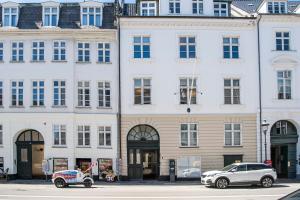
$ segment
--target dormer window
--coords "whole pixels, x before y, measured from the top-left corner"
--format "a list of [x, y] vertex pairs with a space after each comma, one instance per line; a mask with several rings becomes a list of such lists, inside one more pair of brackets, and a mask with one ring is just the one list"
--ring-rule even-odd
[[279, 1], [271, 1], [267, 3], [268, 7], [268, 13], [277, 14], [283, 13], [287, 13], [287, 2]]
[[56, 7], [44, 7], [43, 10], [43, 26], [57, 26], [58, 22], [58, 8]]
[[141, 2], [140, 5], [140, 12], [141, 16], [156, 16], [156, 2], [154, 1], [144, 1], [146, 2]]
[[82, 7], [81, 10], [81, 25], [84, 26], [95, 26], [100, 27], [102, 24], [102, 7]]
[[172, 14], [180, 14], [181, 7], [180, 2], [180, 0], [169, 0], [169, 13]]
[[224, 17], [228, 16], [228, 3], [220, 2], [214, 2], [214, 16], [217, 16]]
[[3, 26], [14, 27], [18, 26], [17, 25], [18, 19], [18, 8], [16, 7], [4, 7], [3, 10], [3, 17], [4, 19]]

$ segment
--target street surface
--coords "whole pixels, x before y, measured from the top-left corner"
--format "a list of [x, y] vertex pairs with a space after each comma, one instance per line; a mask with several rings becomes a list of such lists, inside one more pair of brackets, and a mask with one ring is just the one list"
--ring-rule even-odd
[[[244, 199], [249, 200], [273, 200], [278, 199], [290, 193], [300, 189], [300, 183], [282, 183], [274, 185], [274, 187], [268, 189], [257, 187], [233, 187], [223, 190], [212, 188], [208, 188], [202, 185], [192, 184], [175, 184], [173, 185], [168, 183], [164, 184], [146, 185], [120, 184], [104, 184], [96, 185], [88, 189], [80, 185], [62, 189], [57, 189], [53, 184], [20, 184], [12, 183], [4, 184], [0, 183], [0, 199], [15, 200], [38, 200], [69, 199], [85, 199], [122, 200], [127, 199], [134, 200], [138, 199], [145, 200], [181, 199], [183, 200], [196, 199], [203, 200], [201, 199], [217, 200], [221, 199], [242, 200]], [[294, 200], [299, 200], [300, 195], [299, 198], [291, 198]]]

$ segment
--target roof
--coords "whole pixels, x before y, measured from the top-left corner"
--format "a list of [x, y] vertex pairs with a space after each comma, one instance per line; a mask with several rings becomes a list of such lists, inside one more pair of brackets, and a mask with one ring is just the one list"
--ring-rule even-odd
[[[42, 22], [42, 3], [21, 3], [20, 6], [19, 18], [17, 27], [20, 29], [39, 29], [39, 26]], [[60, 11], [59, 16], [58, 27], [64, 29], [80, 29], [80, 7], [79, 3], [60, 3]], [[108, 29], [113, 29], [117, 27], [114, 24], [115, 19], [114, 8], [114, 3], [105, 3], [103, 9], [103, 19], [101, 28]], [[0, 20], [2, 23], [2, 7], [0, 7]]]

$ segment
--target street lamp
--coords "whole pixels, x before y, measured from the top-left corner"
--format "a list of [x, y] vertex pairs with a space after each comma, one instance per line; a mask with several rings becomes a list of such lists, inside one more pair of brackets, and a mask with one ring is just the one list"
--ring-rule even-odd
[[265, 121], [267, 120], [264, 120], [262, 124], [261, 124], [265, 139], [265, 144], [264, 142], [265, 150], [265, 162], [267, 159], [267, 132], [269, 124]]

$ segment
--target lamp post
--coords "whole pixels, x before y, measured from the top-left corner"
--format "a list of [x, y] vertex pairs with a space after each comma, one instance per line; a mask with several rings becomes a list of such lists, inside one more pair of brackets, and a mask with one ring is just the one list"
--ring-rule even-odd
[[264, 120], [262, 124], [261, 124], [265, 139], [264, 148], [265, 146], [265, 162], [267, 159], [267, 132], [269, 124], [265, 121], [267, 120]]

